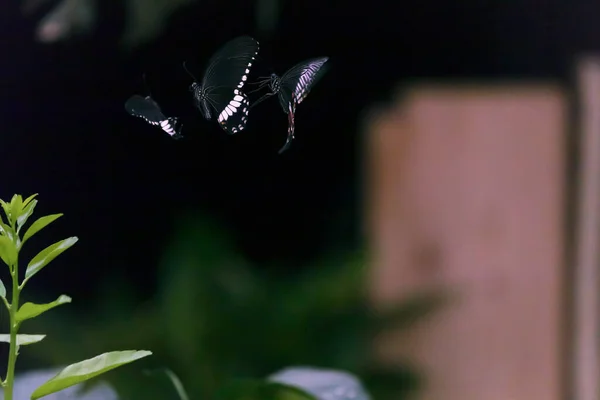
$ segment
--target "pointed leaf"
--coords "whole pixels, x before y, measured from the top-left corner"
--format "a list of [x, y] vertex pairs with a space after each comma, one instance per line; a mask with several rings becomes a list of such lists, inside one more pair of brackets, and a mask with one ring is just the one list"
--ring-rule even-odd
[[60, 254], [65, 251], [73, 245], [78, 241], [78, 237], [70, 237], [54, 244], [49, 246], [36, 255], [30, 262], [27, 267], [25, 275], [25, 279], [28, 279], [34, 275], [38, 272]]
[[31, 400], [35, 400], [47, 395], [54, 393], [74, 385], [81, 383], [120, 366], [127, 364], [152, 354], [150, 351], [138, 351], [132, 350], [130, 351], [117, 351], [105, 353], [90, 359], [86, 360], [70, 365], [65, 368], [55, 376], [37, 388], [31, 395]]
[[10, 204], [0, 199], [0, 204], [5, 212], [6, 215], [9, 220], [10, 220]]
[[[17, 346], [22, 346], [36, 343], [42, 341], [47, 335], [41, 334], [37, 335], [23, 334], [17, 334]], [[0, 342], [10, 343], [10, 334], [0, 334]]]
[[34, 200], [30, 202], [30, 203], [23, 207], [23, 209], [22, 213], [18, 216], [17, 221], [17, 234], [19, 233], [21, 229], [25, 224], [30, 216], [31, 216], [37, 204], [37, 200]]
[[16, 221], [16, 220], [21, 213], [23, 205], [23, 200], [21, 195], [14, 194], [12, 198], [10, 203], [11, 223], [17, 222]]
[[41, 217], [34, 222], [27, 230], [23, 237], [22, 243], [25, 243], [28, 239], [64, 214], [60, 213]]
[[0, 238], [0, 258], [9, 266], [13, 266], [17, 259], [17, 251], [15, 245], [11, 239], [7, 236], [2, 235]]
[[12, 228], [8, 225], [0, 221], [0, 234], [6, 236], [8, 236], [12, 241], [13, 237], [12, 232]]
[[4, 298], [6, 297], [6, 289], [4, 284], [0, 279], [0, 296]]
[[42, 304], [37, 304], [29, 302], [22, 305], [19, 309], [16, 314], [16, 318], [17, 322], [21, 322], [25, 320], [33, 318], [51, 309], [63, 304], [71, 303], [72, 299], [68, 296], [62, 294], [58, 299], [50, 303]]
[[37, 198], [37, 193], [30, 196], [26, 199], [23, 202], [23, 207], [26, 207], [32, 199], [33, 200], [36, 196]]

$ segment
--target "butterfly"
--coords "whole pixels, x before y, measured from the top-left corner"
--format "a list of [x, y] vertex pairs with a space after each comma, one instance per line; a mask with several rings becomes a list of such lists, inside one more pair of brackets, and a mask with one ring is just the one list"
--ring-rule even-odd
[[183, 137], [181, 134], [182, 124], [177, 129], [178, 119], [174, 117], [166, 117], [162, 112], [158, 104], [149, 96], [143, 97], [139, 95], [133, 95], [126, 101], [125, 106], [126, 111], [133, 116], [143, 118], [144, 120], [152, 125], [159, 126], [174, 139], [179, 139]]
[[288, 70], [280, 77], [274, 73], [260, 81], [256, 82], [259, 86], [250, 93], [261, 89], [267, 85], [271, 92], [265, 94], [252, 104], [250, 108], [252, 108], [271, 96], [278, 95], [279, 102], [283, 110], [288, 116], [288, 136], [285, 144], [279, 151], [280, 154], [289, 148], [294, 137], [295, 126], [294, 117], [296, 108], [306, 97], [312, 88], [323, 75], [326, 71], [325, 64], [328, 60], [328, 57], [321, 57], [303, 61], [295, 65]]
[[248, 97], [242, 90], [259, 50], [259, 43], [254, 39], [248, 36], [241, 36], [231, 40], [224, 45], [210, 58], [200, 84], [183, 63], [184, 67], [194, 81], [189, 89], [193, 94], [196, 106], [207, 120], [212, 119], [212, 110], [217, 116], [217, 120], [222, 129], [231, 134], [244, 130], [247, 124], [250, 105]]

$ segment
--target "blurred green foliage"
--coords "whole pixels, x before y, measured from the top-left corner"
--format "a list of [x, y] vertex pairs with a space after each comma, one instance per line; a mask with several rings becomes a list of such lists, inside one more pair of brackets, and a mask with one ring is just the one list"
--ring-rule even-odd
[[[158, 293], [151, 303], [140, 306], [133, 291], [116, 277], [110, 277], [101, 306], [90, 315], [62, 315], [51, 322], [41, 321], [39, 326], [53, 336], [53, 346], [40, 346], [37, 363], [66, 364], [79, 357], [117, 347], [153, 349], [152, 368], [168, 368], [177, 374], [192, 399], [213, 398], [223, 384], [234, 378], [261, 378], [291, 364], [345, 370], [358, 375], [376, 400], [399, 400], [419, 387], [422, 378], [409, 364], [381, 366], [373, 357], [372, 342], [376, 336], [390, 329], [407, 329], [443, 304], [445, 296], [439, 293], [424, 294], [383, 312], [374, 312], [370, 307], [366, 290], [366, 255], [362, 253], [331, 255], [302, 273], [286, 274], [260, 271], [245, 261], [233, 247], [225, 232], [203, 217], [184, 219], [160, 261], [160, 280]], [[124, 399], [177, 399], [176, 393], [166, 377], [151, 377], [131, 368], [127, 373], [109, 375], [110, 379]]]

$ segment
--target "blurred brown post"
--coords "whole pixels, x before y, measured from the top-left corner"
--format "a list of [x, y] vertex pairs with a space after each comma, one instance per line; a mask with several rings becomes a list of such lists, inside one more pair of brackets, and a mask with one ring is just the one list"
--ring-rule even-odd
[[585, 57], [578, 63], [577, 74], [579, 98], [579, 118], [580, 136], [577, 216], [575, 237], [576, 241], [576, 248], [573, 292], [574, 296], [573, 343], [573, 359], [572, 368], [573, 398], [577, 400], [596, 400], [600, 399], [600, 253], [600, 72], [600, 59]]
[[446, 308], [409, 332], [382, 338], [378, 344], [379, 357], [391, 363], [407, 358], [421, 367], [427, 380], [427, 388], [415, 398], [427, 400], [559, 400], [562, 394], [561, 339], [564, 261], [564, 189], [566, 113], [566, 101], [561, 89], [551, 85], [508, 85], [497, 86], [418, 87], [408, 93], [401, 105], [376, 118], [367, 135], [368, 234], [375, 257], [371, 285], [374, 302], [383, 305], [424, 289], [443, 287], [453, 289], [459, 297]]

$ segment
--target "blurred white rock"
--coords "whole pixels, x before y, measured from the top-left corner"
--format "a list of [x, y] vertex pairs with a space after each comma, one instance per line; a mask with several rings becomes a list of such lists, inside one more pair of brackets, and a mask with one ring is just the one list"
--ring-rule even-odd
[[370, 400], [371, 398], [357, 377], [347, 372], [336, 370], [326, 369], [304, 366], [297, 366], [283, 369], [271, 375], [267, 379], [270, 381], [296, 387], [314, 396], [319, 400]]
[[[36, 39], [45, 43], [52, 43], [66, 40], [75, 36], [92, 34], [98, 23], [103, 23], [99, 19], [96, 0], [60, 0], [38, 23], [36, 31]], [[125, 31], [122, 38], [122, 44], [128, 47], [134, 47], [145, 43], [159, 36], [165, 28], [172, 13], [183, 6], [190, 4], [197, 0], [124, 0], [126, 15]], [[23, 0], [22, 10], [24, 14], [29, 14], [50, 0]]]
[[[118, 400], [117, 392], [111, 386], [104, 382], [100, 382], [84, 391], [82, 385], [76, 385], [68, 388], [61, 391], [44, 397], [43, 400]], [[32, 392], [42, 384], [56, 375], [62, 368], [57, 369], [37, 370], [25, 372], [16, 376], [13, 397], [16, 400], [29, 400]], [[5, 399], [2, 392], [0, 389], [0, 399]]]
[[[64, 40], [74, 36], [88, 34], [92, 32], [96, 25], [97, 21], [97, 17], [96, 0], [60, 0], [39, 22], [37, 26], [35, 35], [37, 40], [46, 43], [51, 43]], [[47, 2], [47, 0], [28, 0], [24, 2], [23, 9], [25, 13], [30, 13], [38, 7]]]
[[[36, 39], [49, 44], [67, 40], [76, 36], [90, 35], [99, 24], [103, 23], [98, 13], [96, 0], [33, 0], [22, 0], [22, 10], [25, 15], [30, 14], [43, 5], [51, 1], [56, 2], [54, 8], [39, 21], [36, 31]], [[126, 14], [125, 28], [120, 44], [127, 48], [132, 48], [146, 43], [160, 36], [169, 22], [170, 18], [175, 11], [198, 0], [123, 0]], [[272, 34], [276, 26], [280, 11], [280, 0], [258, 0], [256, 7], [256, 21], [258, 29], [265, 35]]]

